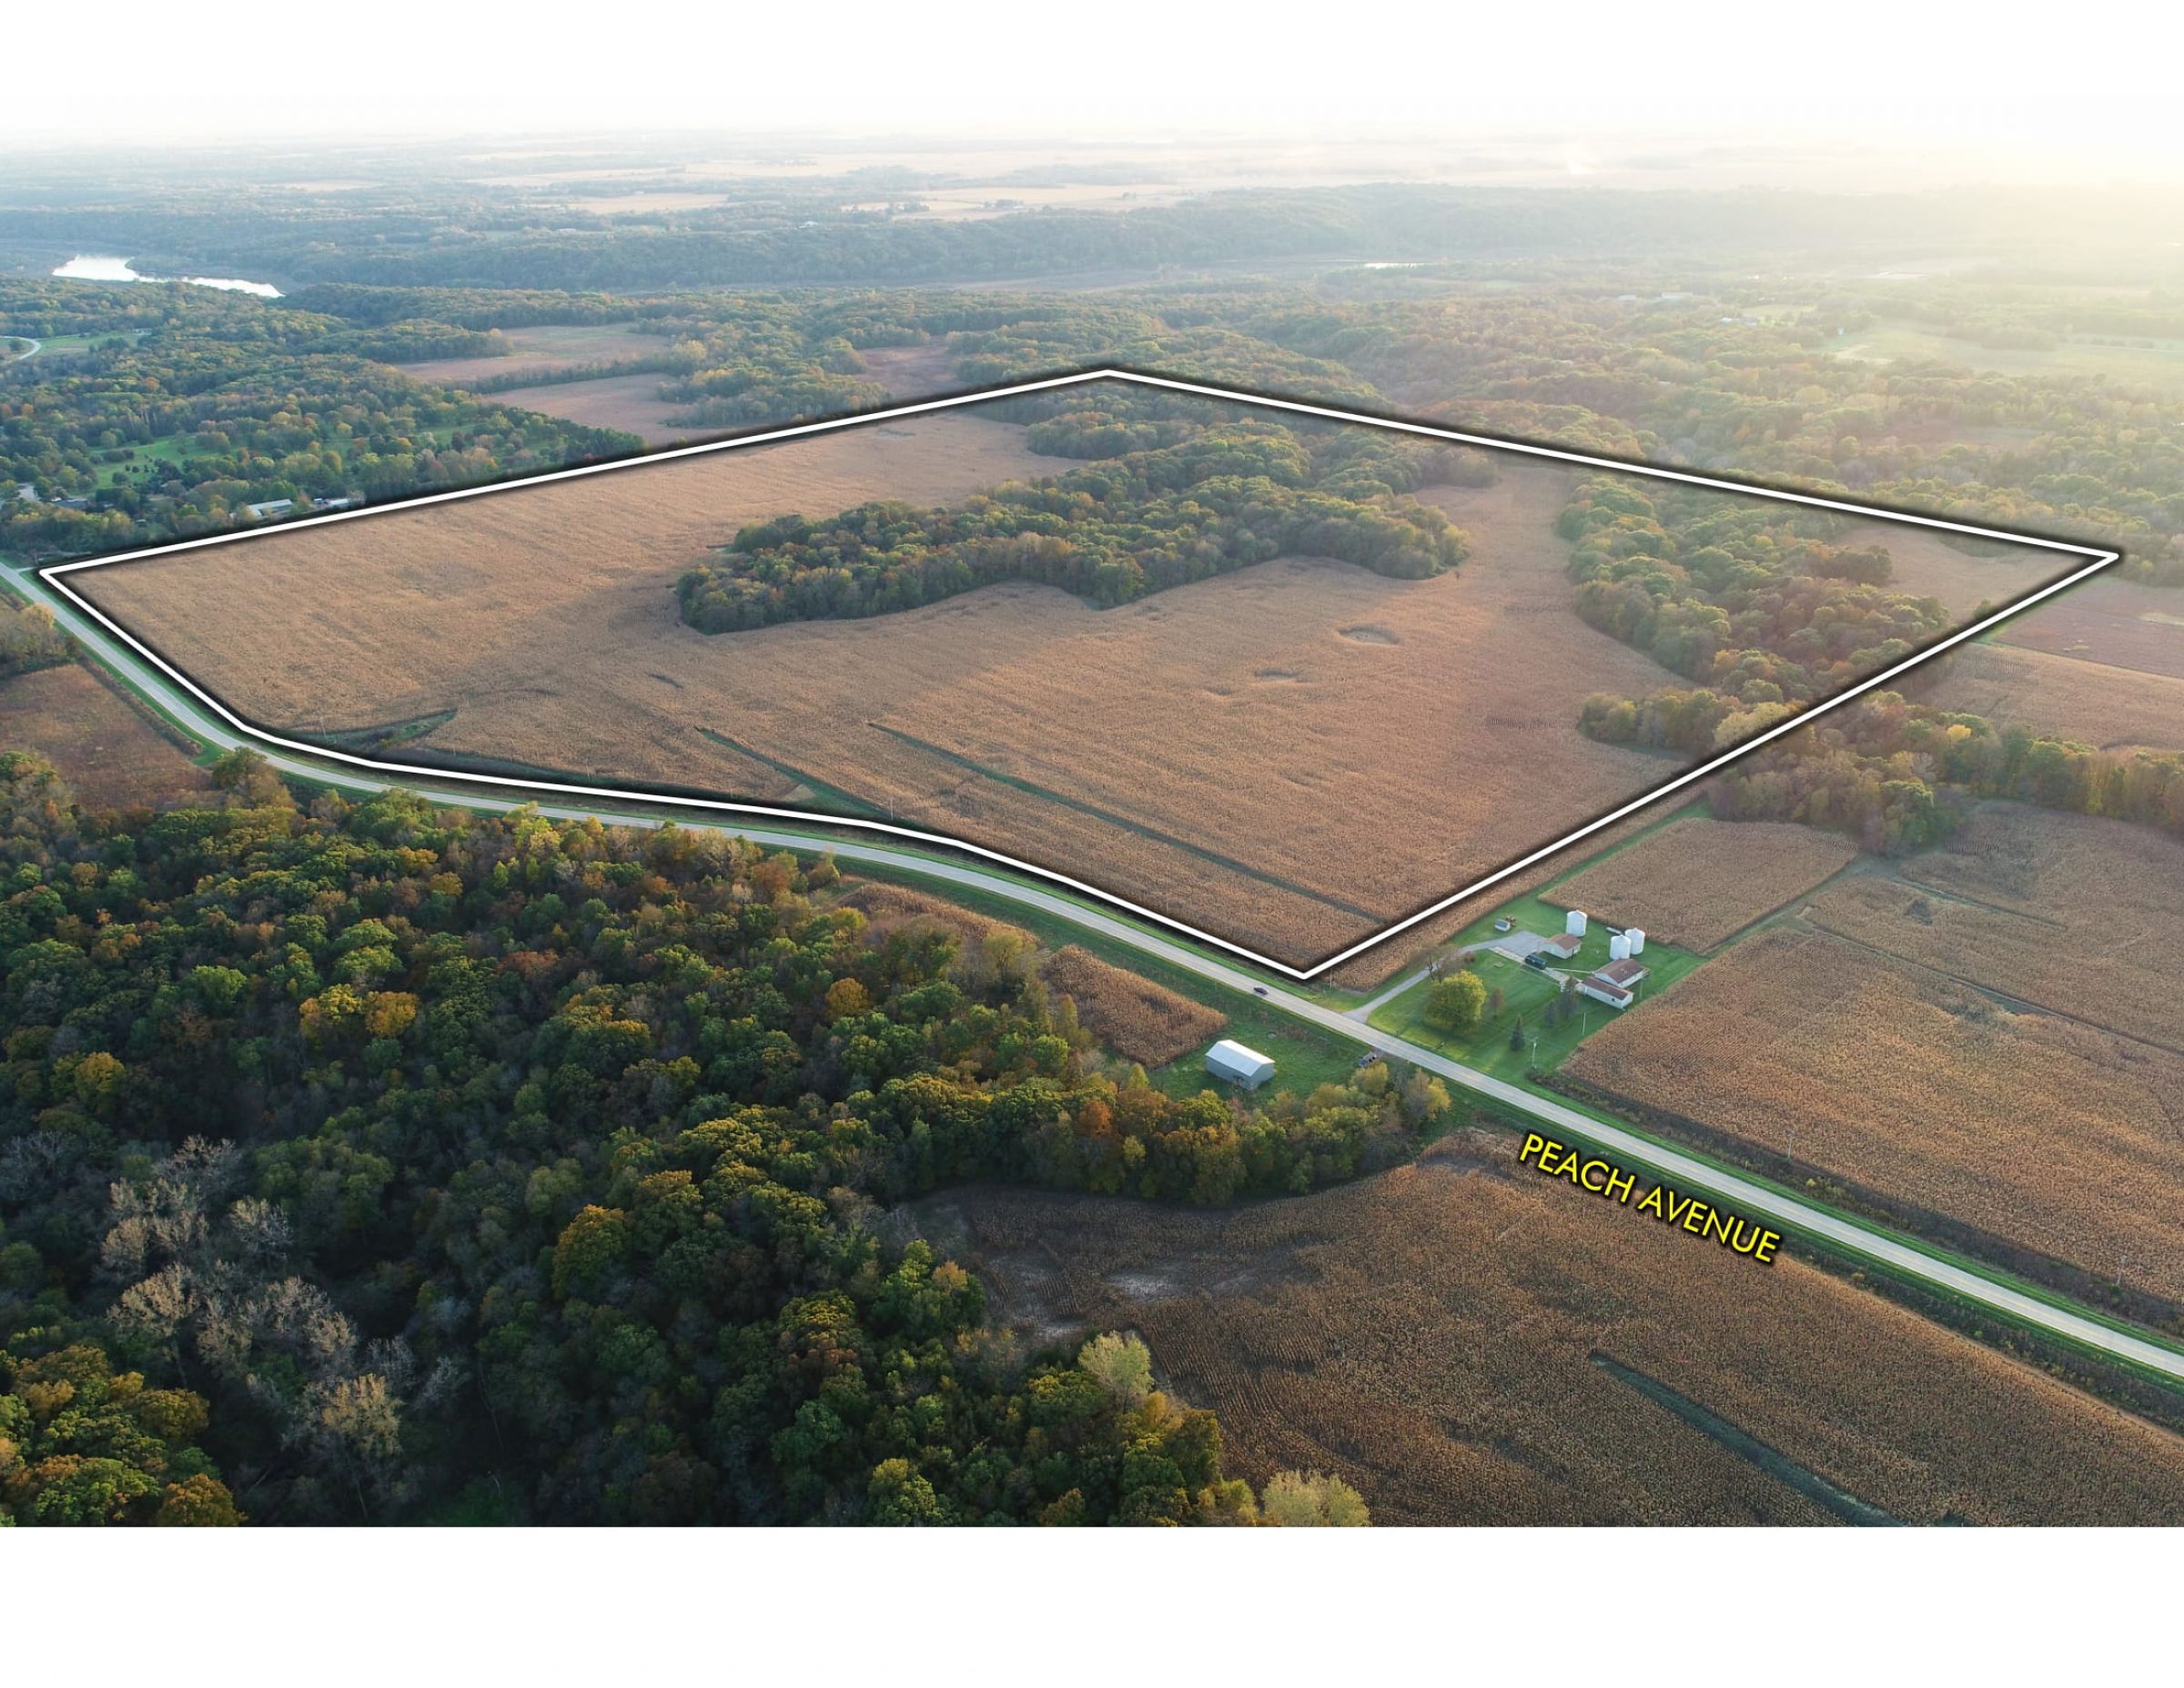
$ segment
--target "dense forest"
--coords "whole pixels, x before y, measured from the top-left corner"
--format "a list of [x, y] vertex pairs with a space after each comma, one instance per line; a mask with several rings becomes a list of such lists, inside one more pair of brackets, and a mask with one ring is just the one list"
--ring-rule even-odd
[[1931, 642], [1956, 624], [1939, 601], [1889, 590], [1893, 561], [1883, 546], [1836, 546], [1826, 536], [1841, 523], [1825, 513], [1687, 488], [1644, 489], [1626, 478], [1593, 477], [1580, 483], [1557, 524], [1571, 541], [1576, 612], [1590, 624], [1643, 652], [1664, 668], [1701, 683], [1695, 692], [1666, 688], [1643, 700], [1590, 699], [1580, 724], [1593, 738], [1697, 754], [1725, 747]]
[[1468, 541], [1440, 511], [1403, 495], [1459, 465], [1459, 456], [1390, 436], [1364, 439], [1358, 430], [1305, 438], [1275, 423], [1191, 427], [1172, 443], [1129, 451], [1143, 428], [1158, 437], [1163, 422], [1121, 423], [1107, 410], [1070, 410], [1034, 427], [1042, 449], [1106, 460], [1047, 481], [1012, 484], [955, 509], [920, 510], [897, 501], [866, 505], [817, 523], [794, 515], [744, 529], [727, 548], [683, 574], [677, 588], [684, 621], [710, 633], [793, 621], [893, 613], [997, 581], [1021, 580], [1061, 587], [1105, 608], [1288, 553], [1337, 558], [1398, 579], [1427, 579], [1461, 562]]
[[0, 326], [37, 338], [77, 337], [0, 370], [0, 551], [34, 558], [96, 551], [144, 541], [224, 529], [246, 521], [245, 505], [268, 501], [383, 498], [434, 487], [466, 484], [635, 449], [634, 439], [500, 406], [407, 379], [383, 359], [446, 355], [450, 331], [463, 349], [478, 338], [435, 323], [367, 329], [202, 288], [0, 282]]
[[974, 939], [929, 918], [877, 930], [841, 902], [834, 866], [672, 827], [642, 836], [538, 817], [465, 818], [397, 793], [356, 807], [322, 794], [307, 812], [247, 753], [218, 765], [222, 805], [103, 819], [78, 812], [49, 766], [21, 753], [0, 757], [0, 925], [7, 1081], [0, 1103], [0, 1508], [21, 1521], [1247, 1521], [1251, 1492], [1223, 1475], [1218, 1425], [1152, 1390], [1141, 1347], [1096, 1342], [1082, 1354], [1026, 1354], [988, 1327], [977, 1281], [883, 1223], [883, 1208], [955, 1181], [991, 1178], [1203, 1204], [1311, 1188], [1402, 1159], [1451, 1107], [1439, 1081], [1369, 1067], [1350, 1084], [1247, 1107], [1209, 1093], [1174, 1100], [1099, 1052], [1038, 979], [1033, 945], [1006, 927]]

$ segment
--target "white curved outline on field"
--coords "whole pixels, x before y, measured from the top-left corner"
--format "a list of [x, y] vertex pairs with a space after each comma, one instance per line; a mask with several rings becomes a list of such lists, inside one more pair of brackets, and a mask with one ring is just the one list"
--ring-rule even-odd
[[[1100, 368], [994, 389], [923, 400], [504, 481], [439, 492], [39, 568], [38, 578], [242, 733], [280, 750], [381, 773], [624, 803], [633, 800], [699, 811], [795, 821], [879, 834], [979, 857], [1087, 896], [1301, 984], [1311, 980], [1804, 726], [2114, 564], [2122, 552], [1644, 464], [1639, 464], [1113, 368]], [[889, 823], [783, 807], [672, 794], [640, 787], [615, 789], [388, 762], [279, 736], [248, 722], [62, 581], [68, 573], [295, 532], [302, 529], [521, 490], [537, 484], [635, 469], [652, 463], [737, 450], [1097, 381], [1119, 382], [1815, 508], [2089, 559], [2084, 565], [1898, 662], [1330, 956], [1300, 969], [1069, 875], [959, 838]]]

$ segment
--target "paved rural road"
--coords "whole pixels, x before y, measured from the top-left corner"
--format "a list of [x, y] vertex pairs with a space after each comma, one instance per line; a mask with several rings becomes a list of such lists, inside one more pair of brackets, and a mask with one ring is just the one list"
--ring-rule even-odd
[[[976, 889], [1062, 918], [1235, 991], [1255, 995], [1273, 1007], [1442, 1076], [1548, 1128], [1683, 1188], [1704, 1192], [1723, 1207], [1830, 1245], [2080, 1345], [2184, 1380], [2184, 1354], [2034, 1297], [1866, 1226], [1477, 1070], [1234, 966], [1077, 902], [989, 870], [882, 845], [780, 828], [743, 825], [691, 816], [676, 824], [714, 827], [766, 845], [812, 852], [831, 851], [838, 860], [886, 867]], [[156, 670], [46, 589], [35, 576], [12, 568], [0, 571], [25, 595], [48, 605], [64, 628], [154, 700], [190, 734], [213, 747], [258, 749], [275, 768], [324, 782], [330, 770], [260, 746], [207, 712]], [[353, 789], [404, 788], [472, 811], [506, 812], [531, 804], [342, 768], [334, 777]], [[642, 826], [662, 824], [661, 818], [590, 805], [537, 803], [544, 815]]]

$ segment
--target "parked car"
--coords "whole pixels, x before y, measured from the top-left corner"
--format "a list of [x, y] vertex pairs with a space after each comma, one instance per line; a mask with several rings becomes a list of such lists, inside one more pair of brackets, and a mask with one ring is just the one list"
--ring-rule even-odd
[[1524, 956], [1524, 965], [1542, 971], [1547, 970], [1549, 965], [1546, 957], [1542, 953], [1533, 952]]

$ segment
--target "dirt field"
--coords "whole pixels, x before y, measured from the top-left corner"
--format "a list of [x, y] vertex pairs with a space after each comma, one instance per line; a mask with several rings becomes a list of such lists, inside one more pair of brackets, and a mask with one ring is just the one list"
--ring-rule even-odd
[[1913, 693], [1918, 701], [1946, 710], [1978, 714], [2000, 726], [2019, 725], [2036, 733], [2068, 738], [2106, 749], [2184, 749], [2184, 678], [2139, 672], [2007, 644], [1981, 642], [1961, 650], [1949, 658], [1950, 669], [1936, 686]]
[[1286, 559], [1101, 612], [1046, 587], [999, 586], [895, 616], [705, 638], [678, 623], [670, 589], [685, 566], [743, 523], [793, 510], [833, 511], [880, 495], [941, 502], [1014, 476], [1057, 473], [1008, 425], [953, 414], [571, 482], [76, 577], [83, 589], [267, 725], [350, 729], [456, 713], [420, 745], [549, 768], [883, 813], [1065, 869], [1299, 961], [1326, 954], [1663, 778], [1673, 763], [1582, 738], [1572, 723], [1591, 690], [1651, 691], [1663, 671], [1570, 615], [1563, 548], [1551, 526], [1565, 498], [1560, 470], [1512, 467], [1492, 489], [1432, 491], [1475, 541], [1463, 570], [1431, 581], [1396, 581], [1340, 564]]
[[683, 428], [668, 419], [688, 409], [686, 404], [664, 400], [659, 396], [663, 377], [655, 373], [640, 373], [508, 389], [490, 395], [493, 401], [594, 427], [617, 430], [636, 435], [650, 448], [711, 439], [726, 430]]
[[2027, 1005], [2084, 1020], [2184, 1055], [2184, 1032], [2170, 992], [2177, 964], [2169, 935], [2184, 927], [2184, 844], [2145, 827], [2088, 817], [2048, 814], [2011, 804], [1989, 804], [1942, 850], [1909, 858], [1896, 874], [1855, 874], [1829, 886], [1812, 902], [1810, 919], [1822, 928]]
[[2005, 644], [2158, 675], [2184, 679], [2184, 592], [2127, 581], [2100, 580], [2076, 590], [2008, 624], [1997, 637]]
[[2184, 1057], [2047, 1014], [2014, 1012], [1990, 996], [1825, 933], [1777, 929], [1744, 941], [1636, 1015], [1595, 1032], [1562, 1070], [1604, 1091], [1704, 1124], [2026, 1248], [2111, 1278], [2124, 1261], [2129, 1284], [2167, 1298], [2184, 1294]]
[[618, 195], [601, 195], [569, 199], [568, 208], [602, 216], [627, 216], [704, 209], [725, 202], [725, 194], [665, 190]]
[[1637, 925], [1653, 938], [1701, 952], [1714, 948], [1744, 928], [1813, 888], [1856, 858], [1859, 850], [1848, 839], [1795, 824], [1725, 823], [1695, 816], [1663, 829], [1582, 870], [1545, 898], [1558, 906], [1581, 908], [1616, 925]]
[[868, 378], [884, 385], [895, 401], [904, 402], [959, 390], [964, 385], [955, 368], [953, 355], [945, 338], [915, 346], [867, 349], [857, 354]]
[[84, 806], [96, 810], [161, 805], [212, 788], [209, 778], [128, 702], [82, 665], [67, 663], [0, 680], [0, 749], [32, 750], [50, 761], [73, 787]]
[[658, 356], [667, 349], [671, 342], [661, 335], [638, 333], [626, 324], [521, 327], [498, 330], [513, 349], [510, 356], [432, 359], [401, 366], [406, 373], [420, 380], [459, 387], [486, 379], [505, 379], [522, 375], [541, 375], [562, 369]]
[[1147, 1339], [1165, 1383], [1220, 1415], [1229, 1468], [1258, 1481], [1284, 1467], [1334, 1471], [1361, 1489], [1379, 1524], [1826, 1523], [1821, 1506], [1602, 1367], [1596, 1355], [1654, 1380], [1858, 1501], [1906, 1522], [2154, 1522], [2184, 1516], [2184, 1441], [1793, 1259], [1764, 1269], [1511, 1167], [1512, 1138], [1464, 1137], [1441, 1144], [1418, 1165], [1313, 1197], [1210, 1214], [1107, 1199], [977, 1188], [927, 1199], [908, 1217], [987, 1283], [996, 1319], [1016, 1322], [1030, 1343], [1069, 1341], [1084, 1329], [1134, 1329]]
[[2086, 559], [2033, 550], [2016, 550], [1995, 555], [1974, 555], [1945, 541], [1936, 532], [1901, 523], [1876, 521], [1851, 523], [1836, 543], [1850, 545], [1877, 544], [1887, 550], [1893, 561], [1893, 589], [1938, 598], [1956, 615], [1967, 617], [1983, 603], [1996, 608], [2081, 565]]
[[1050, 955], [1041, 972], [1049, 989], [1074, 1001], [1082, 1024], [1107, 1047], [1128, 1060], [1150, 1068], [1170, 1062], [1219, 1036], [1228, 1024], [1226, 1015], [1101, 960], [1073, 945]]

